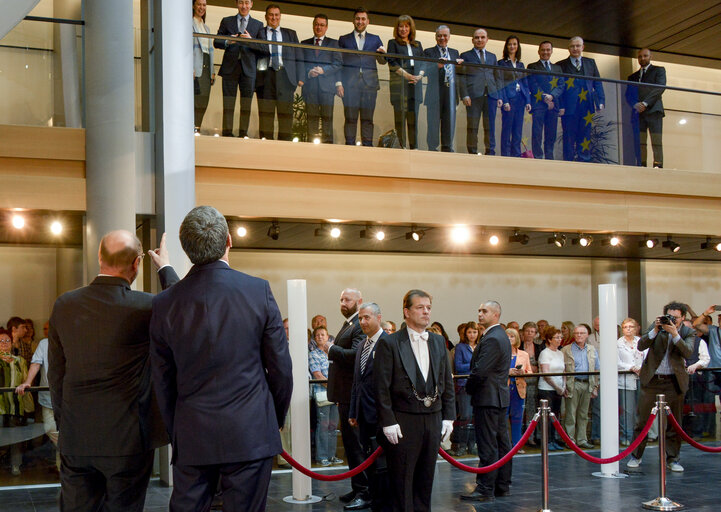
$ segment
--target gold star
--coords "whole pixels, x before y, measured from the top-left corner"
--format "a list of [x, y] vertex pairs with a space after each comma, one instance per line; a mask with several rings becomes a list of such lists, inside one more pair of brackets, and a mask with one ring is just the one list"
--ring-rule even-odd
[[575, 78], [571, 77], [566, 79], [566, 87], [569, 88], [569, 89], [574, 87], [574, 84]]
[[537, 102], [543, 101], [542, 100], [543, 96], [543, 94], [540, 88], [539, 88], [537, 92], [534, 96], [535, 96]]
[[593, 124], [593, 114], [590, 110], [586, 113], [588, 114], [582, 118], [586, 121], [585, 126], [588, 126], [589, 124]]
[[583, 89], [579, 94], [579, 101], [586, 101], [587, 99], [587, 95], [588, 91], [587, 89]]
[[583, 142], [581, 144], [582, 149], [583, 147], [583, 151], [589, 151], [590, 140], [587, 139], [589, 138], [584, 138]]
[[559, 81], [558, 77], [554, 77], [551, 81], [550, 79], [550, 85], [553, 89], [554, 88], [558, 87], [558, 81]]

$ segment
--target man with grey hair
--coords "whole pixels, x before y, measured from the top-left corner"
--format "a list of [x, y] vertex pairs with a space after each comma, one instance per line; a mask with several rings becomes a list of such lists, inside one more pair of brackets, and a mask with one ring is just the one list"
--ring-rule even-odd
[[455, 129], [455, 118], [456, 108], [459, 101], [459, 90], [457, 86], [456, 67], [453, 63], [461, 63], [458, 50], [448, 47], [451, 32], [449, 26], [441, 25], [436, 29], [435, 36], [437, 45], [426, 49], [423, 54], [428, 58], [445, 61], [436, 63], [429, 63], [428, 84], [424, 100], [427, 110], [427, 138], [428, 150], [437, 152], [439, 140], [439, 128], [440, 132], [441, 152], [453, 152], [453, 137]]
[[219, 479], [223, 490], [224, 511], [265, 511], [273, 457], [282, 451], [279, 429], [284, 423], [292, 391], [292, 373], [288, 344], [279, 310], [267, 281], [231, 269], [228, 261], [231, 239], [226, 220], [215, 208], [200, 205], [189, 212], [180, 226], [180, 243], [193, 265], [185, 277], [173, 287], [155, 297], [150, 328], [152, 368], [160, 408], [172, 441], [174, 487], [170, 502], [170, 511], [208, 510]]

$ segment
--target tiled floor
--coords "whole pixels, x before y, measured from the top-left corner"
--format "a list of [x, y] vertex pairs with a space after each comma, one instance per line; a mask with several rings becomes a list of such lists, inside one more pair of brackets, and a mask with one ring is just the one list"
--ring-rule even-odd
[[[555, 511], [608, 512], [618, 511], [641, 510], [641, 502], [658, 497], [658, 457], [656, 447], [651, 447], [645, 454], [641, 468], [643, 472], [624, 479], [608, 479], [593, 477], [591, 473], [599, 470], [599, 466], [586, 462], [570, 452], [552, 454], [550, 458], [550, 508]], [[435, 511], [473, 511], [534, 512], [541, 508], [541, 476], [540, 457], [535, 454], [514, 457], [512, 496], [486, 504], [476, 504], [459, 501], [458, 494], [472, 488], [474, 476], [451, 467], [445, 462], [438, 463], [433, 496], [433, 506]], [[721, 494], [721, 455], [701, 452], [685, 445], [682, 451], [682, 462], [686, 470], [683, 474], [668, 473], [667, 493], [669, 497], [685, 505], [688, 511], [718, 511]], [[313, 493], [318, 496], [327, 496], [326, 500], [314, 505], [290, 505], [281, 500], [291, 491], [291, 476], [289, 472], [274, 473], [269, 491], [268, 512], [292, 512], [341, 511], [342, 505], [335, 496], [349, 491], [348, 482], [314, 482]], [[58, 488], [0, 491], [0, 512], [46, 512], [58, 510], [56, 503]], [[171, 490], [152, 482], [146, 501], [146, 512], [158, 512], [166, 510]]]

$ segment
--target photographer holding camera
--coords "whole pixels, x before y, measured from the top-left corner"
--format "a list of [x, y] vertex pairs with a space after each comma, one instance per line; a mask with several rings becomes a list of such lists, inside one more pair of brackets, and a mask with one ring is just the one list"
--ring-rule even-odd
[[[685, 366], [685, 359], [693, 353], [695, 335], [694, 330], [682, 324], [689, 308], [684, 304], [673, 301], [664, 307], [664, 314], [656, 318], [653, 324], [641, 338], [638, 344], [638, 351], [648, 350], [639, 375], [641, 385], [636, 424], [634, 430], [634, 439], [640, 434], [655, 403], [657, 394], [664, 394], [673, 415], [680, 421], [682, 417], [684, 396], [688, 388], [689, 378]], [[667, 423], [666, 436], [666, 462], [668, 469], [674, 472], [683, 472], [683, 468], [678, 462], [680, 454], [680, 439], [671, 426]], [[639, 467], [646, 444], [645, 438], [627, 463], [627, 468], [634, 469]]]

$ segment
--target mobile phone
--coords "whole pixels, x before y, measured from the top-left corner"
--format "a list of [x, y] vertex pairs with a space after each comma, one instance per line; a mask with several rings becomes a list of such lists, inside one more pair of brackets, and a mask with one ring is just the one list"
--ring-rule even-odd
[[721, 305], [715, 305], [714, 307], [714, 311], [721, 311]]
[[516, 365], [515, 369], [519, 370], [523, 368], [523, 365], [521, 364], [517, 364], [519, 365]]

